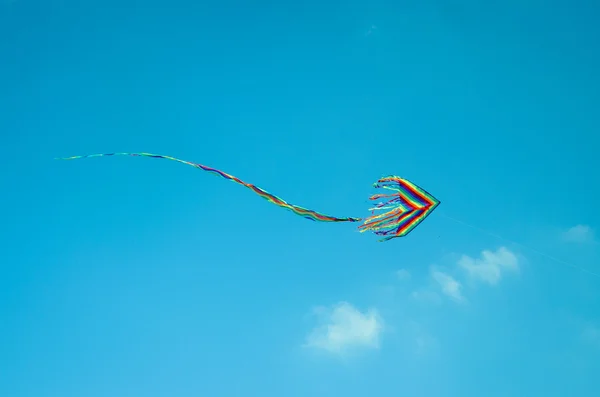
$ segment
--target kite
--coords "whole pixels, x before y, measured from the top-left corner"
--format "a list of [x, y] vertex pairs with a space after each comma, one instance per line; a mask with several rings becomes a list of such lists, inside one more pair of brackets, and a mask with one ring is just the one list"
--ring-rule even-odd
[[[236, 177], [214, 168], [169, 156], [147, 153], [113, 153], [97, 154], [58, 158], [60, 160], [70, 160], [94, 157], [121, 156], [147, 157], [171, 160], [206, 171], [244, 186], [271, 203], [289, 210], [300, 216], [313, 221], [328, 222], [363, 222], [358, 228], [360, 232], [370, 231], [379, 236], [384, 236], [378, 241], [386, 241], [391, 239], [405, 236], [424, 220], [441, 202], [422, 188], [403, 178], [396, 176], [381, 177], [372, 187], [389, 190], [394, 193], [388, 194], [376, 194], [371, 196], [370, 200], [388, 199], [386, 201], [377, 203], [371, 210], [371, 216], [365, 218], [353, 217], [340, 218], [324, 214], [289, 203], [259, 187], [243, 181]], [[377, 214], [376, 211], [386, 211]]]

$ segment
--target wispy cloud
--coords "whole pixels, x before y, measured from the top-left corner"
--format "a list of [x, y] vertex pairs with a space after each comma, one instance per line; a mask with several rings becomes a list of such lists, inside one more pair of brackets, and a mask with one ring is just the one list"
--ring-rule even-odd
[[570, 228], [562, 233], [562, 237], [564, 241], [574, 243], [591, 243], [595, 241], [594, 230], [590, 226], [586, 225], [579, 224]]
[[369, 36], [375, 32], [378, 28], [376, 25], [371, 25], [371, 26], [365, 34], [367, 36]]
[[402, 281], [407, 280], [411, 278], [411, 275], [409, 271], [405, 269], [401, 269], [396, 272], [397, 279], [402, 280]]
[[458, 302], [464, 301], [464, 297], [461, 292], [462, 286], [460, 282], [459, 282], [451, 276], [443, 272], [431, 269], [431, 274], [432, 278], [438, 283], [443, 293]]
[[410, 297], [415, 300], [428, 303], [438, 304], [442, 302], [441, 297], [435, 292], [426, 288], [416, 290], [411, 293]]
[[425, 333], [424, 335], [420, 335], [415, 338], [416, 347], [417, 349], [417, 353], [423, 353], [429, 351], [438, 347], [438, 340], [434, 337]]
[[458, 260], [458, 266], [465, 270], [470, 277], [487, 283], [491, 285], [497, 284], [501, 279], [504, 271], [519, 271], [519, 262], [517, 256], [506, 248], [502, 247], [494, 252], [487, 250], [482, 251], [481, 258], [477, 259], [464, 255]]
[[[419, 317], [421, 313], [425, 312], [427, 317], [440, 311], [438, 305], [453, 301], [458, 309], [468, 307], [471, 298], [475, 300], [477, 291], [476, 284], [468, 281], [475, 280], [491, 286], [496, 286], [503, 278], [512, 273], [519, 273], [521, 264], [521, 256], [505, 247], [481, 250], [479, 254], [472, 257], [463, 255], [444, 257], [441, 265], [431, 264], [426, 275], [411, 274], [403, 269], [396, 272], [393, 278], [403, 280], [410, 277], [414, 280], [406, 284], [411, 288], [401, 298], [404, 311], [401, 317], [403, 322], [402, 329], [408, 329], [408, 334], [404, 335], [409, 347], [414, 348], [416, 354], [440, 352], [443, 339], [437, 339], [436, 331], [432, 328], [433, 334], [418, 324], [424, 319]], [[596, 329], [589, 328], [587, 340], [596, 340]], [[394, 315], [387, 316], [389, 323], [385, 328], [389, 331], [394, 324]]]
[[428, 330], [418, 322], [411, 319], [406, 326], [410, 333], [413, 338], [415, 353], [420, 355], [434, 351], [439, 347], [439, 341], [427, 331]]
[[584, 340], [584, 341], [598, 348], [600, 348], [600, 328], [592, 325], [588, 325], [583, 329], [582, 336]]
[[315, 310], [315, 314], [320, 318], [322, 324], [316, 327], [307, 337], [305, 346], [308, 347], [319, 349], [338, 354], [352, 348], [367, 348], [378, 349], [380, 345], [380, 339], [384, 326], [383, 321], [376, 309], [370, 309], [363, 313], [348, 302], [341, 302], [331, 307], [320, 307]]

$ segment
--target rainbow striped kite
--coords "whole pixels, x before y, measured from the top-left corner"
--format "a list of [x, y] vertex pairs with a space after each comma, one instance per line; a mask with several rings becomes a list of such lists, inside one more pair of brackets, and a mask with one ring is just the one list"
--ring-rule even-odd
[[[387, 236], [379, 241], [385, 241], [393, 238], [405, 236], [409, 233], [429, 215], [441, 202], [426, 191], [407, 180], [396, 176], [389, 176], [379, 179], [374, 185], [375, 188], [383, 188], [396, 192], [391, 194], [377, 194], [370, 197], [370, 200], [377, 200], [383, 198], [387, 198], [387, 202], [379, 203], [371, 209], [373, 215], [365, 219], [363, 224], [359, 226], [360, 232], [371, 231], [378, 235]], [[378, 210], [389, 210], [378, 215], [373, 214]]]
[[[409, 233], [419, 224], [439, 205], [440, 201], [424, 190], [407, 180], [396, 176], [389, 176], [380, 179], [372, 186], [389, 190], [395, 193], [389, 194], [376, 194], [370, 197], [370, 200], [379, 200], [386, 197], [387, 201], [379, 203], [369, 210], [373, 211], [370, 217], [362, 218], [350, 217], [340, 218], [327, 215], [289, 203], [257, 186], [245, 182], [234, 176], [208, 166], [179, 159], [173, 157], [148, 153], [122, 153], [114, 153], [98, 154], [58, 158], [62, 160], [71, 160], [92, 157], [113, 156], [117, 155], [126, 156], [138, 156], [165, 159], [179, 162], [214, 174], [249, 188], [255, 193], [274, 204], [287, 209], [309, 220], [325, 222], [364, 222], [359, 227], [360, 232], [370, 231], [379, 236], [384, 236], [380, 241], [385, 241], [395, 238], [405, 236]], [[388, 210], [376, 215], [375, 211]]]

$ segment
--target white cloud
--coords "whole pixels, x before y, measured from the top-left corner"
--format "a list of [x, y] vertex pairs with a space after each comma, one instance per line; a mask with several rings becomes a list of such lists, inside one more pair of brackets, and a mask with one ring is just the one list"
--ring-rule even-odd
[[562, 234], [563, 240], [567, 242], [580, 243], [590, 243], [595, 241], [594, 232], [590, 226], [579, 224], [567, 230]]
[[458, 265], [466, 271], [471, 278], [478, 279], [492, 285], [496, 284], [501, 280], [503, 270], [518, 271], [519, 267], [518, 259], [515, 254], [503, 247], [494, 252], [487, 250], [482, 251], [481, 258], [477, 259], [464, 255], [458, 260]]
[[396, 272], [396, 275], [399, 280], [407, 280], [411, 278], [411, 276], [410, 272], [405, 269], [401, 269]]
[[315, 310], [316, 314], [320, 316], [324, 324], [316, 328], [308, 335], [305, 346], [325, 350], [332, 353], [341, 353], [350, 348], [354, 348], [358, 347], [379, 349], [380, 343], [380, 336], [383, 330], [383, 321], [376, 309], [370, 309], [363, 313], [347, 302], [341, 302], [329, 308], [320, 307]]
[[461, 283], [449, 275], [440, 271], [432, 270], [431, 273], [433, 279], [441, 286], [442, 292], [457, 301], [463, 301], [464, 299], [461, 291], [462, 287]]

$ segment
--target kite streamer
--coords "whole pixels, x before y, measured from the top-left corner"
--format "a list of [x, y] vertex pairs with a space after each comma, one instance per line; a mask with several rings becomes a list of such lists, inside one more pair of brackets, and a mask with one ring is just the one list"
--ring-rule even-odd
[[[379, 236], [385, 236], [380, 241], [386, 241], [394, 238], [406, 236], [432, 212], [441, 202], [421, 188], [407, 180], [396, 176], [389, 176], [380, 179], [372, 186], [389, 190], [395, 193], [389, 194], [376, 194], [370, 197], [370, 200], [388, 199], [387, 201], [378, 203], [371, 209], [372, 215], [366, 218], [352, 217], [339, 218], [321, 213], [289, 203], [259, 187], [243, 181], [236, 177], [214, 168], [168, 156], [146, 153], [120, 153], [97, 154], [58, 158], [62, 160], [68, 160], [119, 155], [123, 156], [146, 157], [171, 160], [200, 169], [229, 180], [248, 188], [261, 197], [276, 205], [289, 210], [300, 216], [313, 221], [328, 222], [364, 222], [359, 227], [360, 232], [370, 231]], [[376, 215], [374, 211], [389, 210]]]

